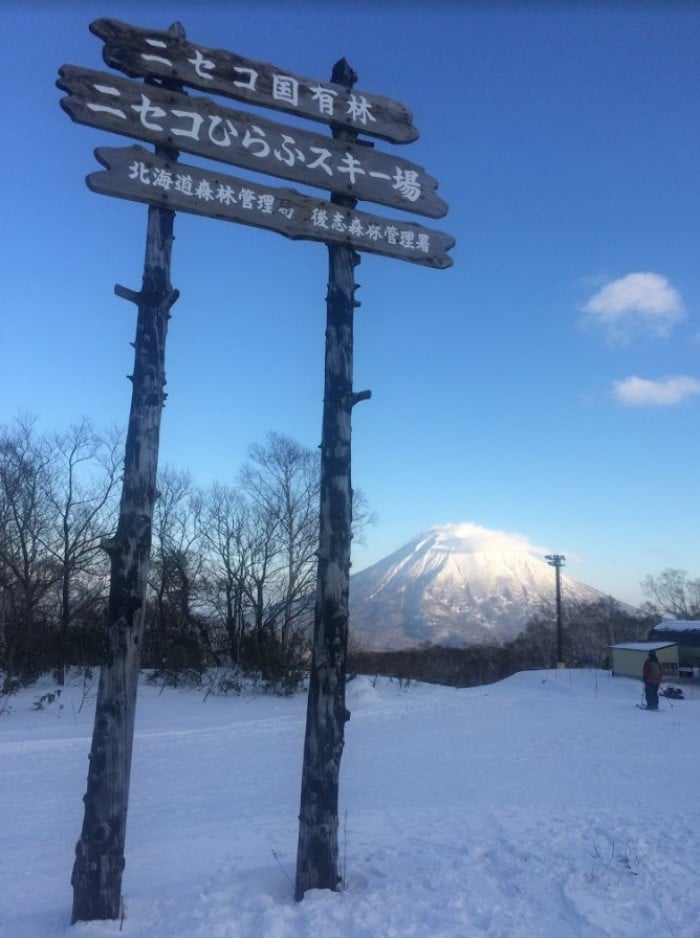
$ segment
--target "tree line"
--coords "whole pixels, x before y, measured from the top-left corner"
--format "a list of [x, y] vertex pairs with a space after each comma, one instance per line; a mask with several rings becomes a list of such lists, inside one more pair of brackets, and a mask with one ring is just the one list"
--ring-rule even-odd
[[[270, 683], [300, 681], [313, 609], [318, 534], [319, 454], [283, 435], [270, 432], [263, 443], [251, 445], [248, 460], [232, 484], [216, 482], [205, 488], [196, 485], [188, 472], [165, 466], [159, 473], [153, 532], [146, 622], [142, 666], [163, 671], [198, 670], [225, 662], [255, 671]], [[39, 434], [34, 420], [23, 417], [0, 429], [0, 666], [6, 689], [54, 669], [61, 684], [67, 665], [100, 665], [104, 656], [104, 610], [109, 587], [109, 560], [104, 547], [116, 526], [124, 443], [118, 431], [99, 432], [85, 419], [62, 433]], [[360, 496], [356, 513], [359, 526], [365, 516]]]
[[[369, 652], [353, 649], [349, 652], [349, 667], [359, 672], [388, 675], [403, 680], [419, 680], [459, 687], [483, 685], [497, 681], [522, 670], [555, 668], [557, 659], [557, 636], [555, 607], [545, 605], [527, 621], [522, 632], [513, 641], [464, 647], [428, 646], [393, 652]], [[563, 604], [562, 612], [564, 661], [569, 667], [610, 667], [610, 645], [620, 642], [646, 640], [651, 629], [660, 619], [653, 609], [636, 612], [627, 609], [609, 596], [593, 602], [569, 602]]]

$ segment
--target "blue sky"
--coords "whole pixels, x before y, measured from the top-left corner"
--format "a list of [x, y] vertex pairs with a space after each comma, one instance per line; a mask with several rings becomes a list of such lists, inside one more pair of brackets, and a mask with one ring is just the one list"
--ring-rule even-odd
[[[411, 108], [421, 138], [406, 146], [377, 142], [377, 148], [408, 158], [436, 177], [451, 211], [438, 221], [405, 216], [455, 235], [454, 266], [444, 272], [365, 254], [357, 271], [359, 308], [355, 319], [355, 386], [374, 393], [353, 414], [353, 485], [362, 489], [379, 520], [353, 552], [355, 570], [376, 561], [430, 525], [466, 521], [526, 537], [533, 545], [568, 556], [567, 573], [632, 603], [641, 600], [639, 581], [672, 565], [700, 576], [700, 440], [700, 185], [700, 6], [689, 3], [348, 3], [44, 2], [5, 1], [0, 12], [2, 35], [4, 226], [0, 423], [29, 411], [45, 429], [62, 429], [85, 414], [99, 426], [125, 425], [128, 415], [135, 309], [112, 294], [115, 282], [139, 289], [142, 271], [146, 207], [89, 192], [83, 177], [99, 168], [91, 152], [98, 146], [126, 146], [129, 140], [72, 123], [58, 106], [57, 71], [63, 63], [102, 69], [101, 42], [87, 30], [102, 15], [161, 30], [180, 19], [189, 39], [326, 81], [335, 61], [344, 55], [359, 74], [358, 89], [398, 99]], [[327, 261], [324, 245], [289, 241], [276, 234], [178, 214], [171, 279], [182, 295], [173, 309], [167, 348], [168, 397], [161, 437], [161, 461], [190, 470], [198, 482], [233, 480], [251, 445], [273, 429], [315, 447], [320, 440]]]

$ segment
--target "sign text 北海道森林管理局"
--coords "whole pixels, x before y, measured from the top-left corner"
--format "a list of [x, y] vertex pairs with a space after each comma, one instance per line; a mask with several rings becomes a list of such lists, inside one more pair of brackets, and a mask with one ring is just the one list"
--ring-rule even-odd
[[327, 201], [304, 196], [293, 190], [261, 185], [181, 163], [170, 162], [137, 146], [125, 148], [98, 148], [95, 155], [108, 171], [92, 173], [87, 180], [89, 188], [99, 193], [275, 231], [290, 238], [348, 245], [358, 250], [441, 269], [451, 266], [453, 260], [445, 253], [455, 244], [452, 236], [414, 223], [391, 219], [339, 206]]

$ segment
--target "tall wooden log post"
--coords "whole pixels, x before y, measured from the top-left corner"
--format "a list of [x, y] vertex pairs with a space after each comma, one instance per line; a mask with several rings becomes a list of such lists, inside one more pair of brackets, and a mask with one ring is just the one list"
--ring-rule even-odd
[[[319, 551], [312, 659], [308, 697], [300, 807], [295, 896], [300, 901], [307, 890], [315, 888], [336, 890], [340, 881], [338, 857], [338, 800], [340, 764], [344, 743], [344, 727], [350, 716], [345, 700], [352, 505], [351, 474], [351, 413], [354, 403], [370, 396], [369, 392], [353, 393], [353, 314], [356, 307], [354, 269], [361, 258], [351, 247], [328, 245], [329, 263], [322, 440]], [[350, 88], [358, 78], [344, 59], [335, 65], [330, 81]], [[334, 127], [332, 136], [352, 142], [358, 134]], [[354, 209], [355, 200], [334, 196], [332, 202]]]
[[84, 818], [71, 880], [74, 892], [72, 922], [119, 918], [135, 712], [154, 506], [157, 495], [156, 485], [161, 415], [165, 397], [164, 353], [170, 309], [179, 294], [170, 285], [170, 263], [173, 234], [174, 212], [149, 206], [145, 265], [142, 290], [139, 294], [117, 285], [115, 293], [138, 304], [132, 396], [125, 452], [125, 467], [116, 535], [102, 545], [111, 558], [111, 575], [107, 617], [106, 655], [100, 674], [89, 766]]
[[[125, 464], [116, 536], [102, 543], [110, 558], [111, 572], [107, 619], [105, 658], [100, 675], [84, 805], [84, 818], [72, 873], [73, 901], [71, 922], [120, 918], [121, 912], [121, 891], [136, 703], [155, 500], [161, 419], [165, 396], [165, 348], [170, 309], [179, 296], [169, 282], [175, 212], [149, 206], [142, 291], [138, 292], [117, 285], [114, 292], [138, 306], [130, 413], [125, 449]], [[177, 154], [160, 152], [172, 160]]]

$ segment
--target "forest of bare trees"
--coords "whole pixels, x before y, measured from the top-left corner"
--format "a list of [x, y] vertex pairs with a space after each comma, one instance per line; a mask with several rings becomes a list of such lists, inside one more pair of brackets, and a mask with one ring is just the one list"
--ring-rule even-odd
[[[142, 665], [162, 671], [199, 670], [225, 661], [259, 673], [264, 681], [292, 683], [301, 678], [313, 602], [318, 521], [319, 454], [280, 434], [269, 433], [264, 442], [251, 446], [248, 460], [234, 482], [198, 487], [188, 473], [165, 466], [160, 472], [153, 530], [148, 606]], [[0, 429], [0, 669], [4, 674], [5, 689], [53, 669], [61, 682], [66, 665], [99, 665], [103, 655], [103, 615], [109, 584], [109, 559], [101, 544], [115, 529], [124, 443], [117, 432], [98, 432], [85, 420], [61, 434], [42, 434], [30, 418], [20, 418]]]

